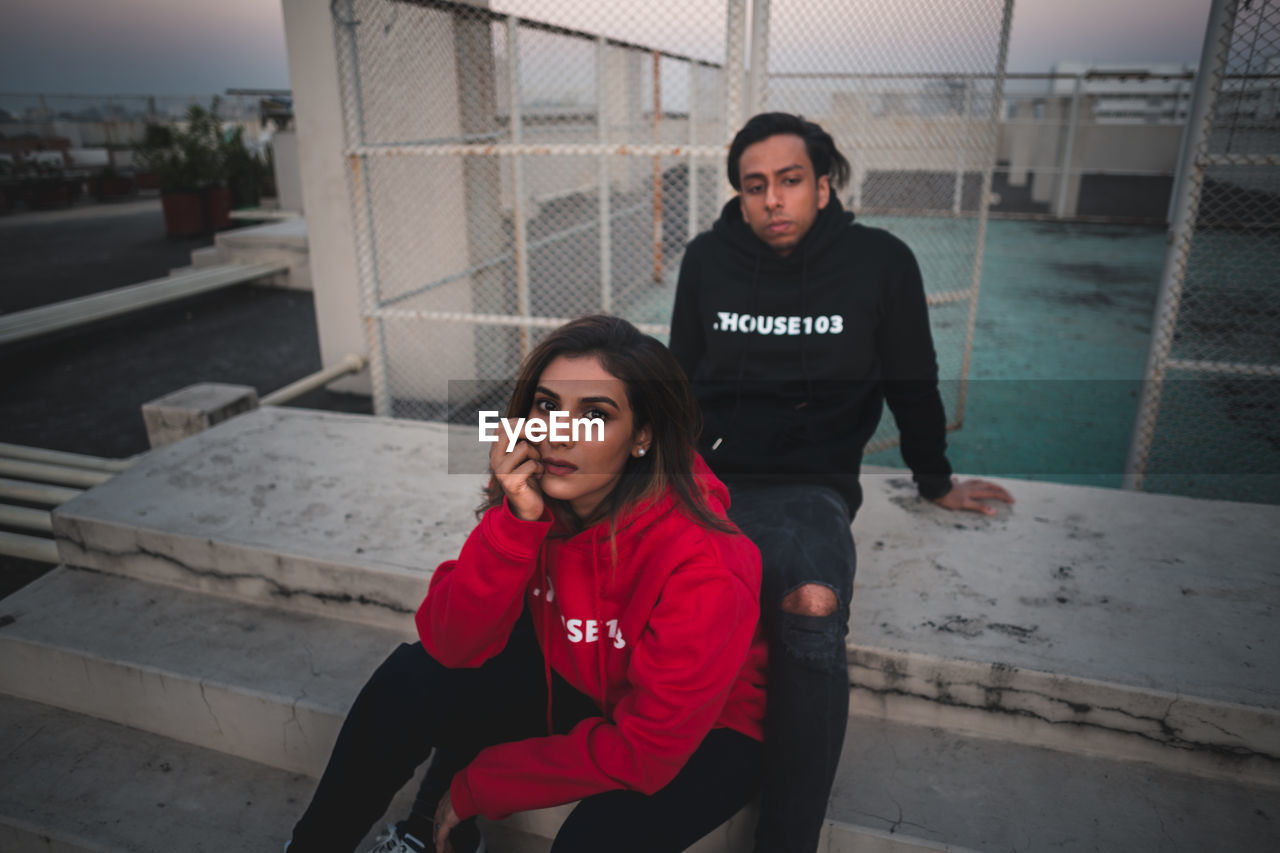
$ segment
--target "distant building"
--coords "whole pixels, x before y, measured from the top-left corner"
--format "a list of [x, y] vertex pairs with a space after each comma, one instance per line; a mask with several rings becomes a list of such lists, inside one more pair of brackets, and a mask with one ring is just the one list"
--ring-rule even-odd
[[1081, 93], [1094, 96], [1093, 120], [1099, 123], [1155, 123], [1176, 124], [1185, 123], [1189, 114], [1196, 66], [1192, 64], [1154, 63], [1094, 63], [1067, 61], [1054, 64], [1049, 85], [1049, 95], [1070, 97], [1075, 90], [1076, 78], [1083, 77]]

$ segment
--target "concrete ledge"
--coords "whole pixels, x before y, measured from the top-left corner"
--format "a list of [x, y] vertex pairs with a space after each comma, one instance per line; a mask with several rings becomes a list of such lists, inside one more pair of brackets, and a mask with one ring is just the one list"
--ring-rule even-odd
[[1000, 740], [1114, 759], [1146, 761], [1177, 772], [1262, 785], [1280, 786], [1280, 711], [1264, 709], [995, 664], [945, 659], [924, 655], [856, 647], [850, 649], [851, 713], [900, 723], [939, 728]]
[[407, 628], [436, 565], [456, 556], [474, 522], [484, 476], [447, 474], [447, 429], [441, 425], [267, 407], [237, 417], [203, 433], [151, 453], [113, 480], [62, 505], [54, 514], [54, 532], [63, 562], [186, 588], [399, 630]]
[[249, 386], [220, 383], [196, 383], [144, 404], [141, 408], [150, 446], [154, 449], [202, 432], [211, 426], [258, 407], [257, 391]]

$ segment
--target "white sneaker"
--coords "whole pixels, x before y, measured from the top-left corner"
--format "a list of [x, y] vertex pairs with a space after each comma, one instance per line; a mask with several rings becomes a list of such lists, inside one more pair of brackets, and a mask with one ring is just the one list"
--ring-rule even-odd
[[375, 846], [370, 849], [369, 853], [425, 853], [427, 846], [425, 842], [410, 834], [401, 835], [394, 824], [388, 824], [383, 832], [376, 840]]

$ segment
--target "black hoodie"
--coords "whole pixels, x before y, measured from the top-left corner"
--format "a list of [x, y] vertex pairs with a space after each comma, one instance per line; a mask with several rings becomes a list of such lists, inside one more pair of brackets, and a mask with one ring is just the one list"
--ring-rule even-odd
[[766, 478], [831, 485], [844, 496], [852, 515], [862, 503], [858, 475], [864, 448], [877, 426], [886, 400], [901, 435], [901, 451], [924, 498], [936, 498], [949, 491], [951, 470], [945, 455], [945, 415], [937, 386], [937, 368], [920, 271], [910, 248], [886, 231], [857, 224], [833, 195], [803, 238], [785, 258], [758, 238], [744, 220], [736, 197], [727, 203], [713, 228], [689, 243], [680, 271], [671, 328], [671, 348], [691, 380], [705, 423], [699, 447], [715, 473], [731, 482]]

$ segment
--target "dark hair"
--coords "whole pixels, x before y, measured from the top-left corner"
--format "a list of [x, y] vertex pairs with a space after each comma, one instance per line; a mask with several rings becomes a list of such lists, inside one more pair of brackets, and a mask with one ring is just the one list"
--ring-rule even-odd
[[[700, 412], [684, 372], [669, 349], [622, 318], [590, 314], [559, 327], [533, 349], [522, 364], [505, 416], [512, 419], [528, 416], [533, 407], [538, 383], [547, 366], [559, 356], [595, 356], [607, 371], [625, 384], [635, 430], [649, 427], [652, 441], [644, 457], [629, 456], [617, 486], [589, 518], [576, 520], [582, 529], [605, 518], [615, 521], [622, 510], [636, 502], [657, 499], [670, 486], [683, 510], [697, 523], [729, 533], [737, 530], [710, 510], [692, 474], [694, 447], [701, 425]], [[503, 503], [503, 489], [495, 478], [491, 477], [480, 512]], [[545, 501], [562, 520], [572, 522], [576, 518], [565, 503], [548, 497]]]
[[850, 166], [846, 158], [839, 152], [831, 135], [816, 123], [805, 119], [799, 115], [778, 112], [755, 114], [738, 132], [731, 143], [727, 160], [728, 179], [735, 190], [741, 191], [739, 168], [741, 156], [747, 147], [773, 136], [787, 134], [798, 136], [803, 140], [817, 179], [827, 175], [834, 190], [841, 190], [847, 182], [850, 174]]

